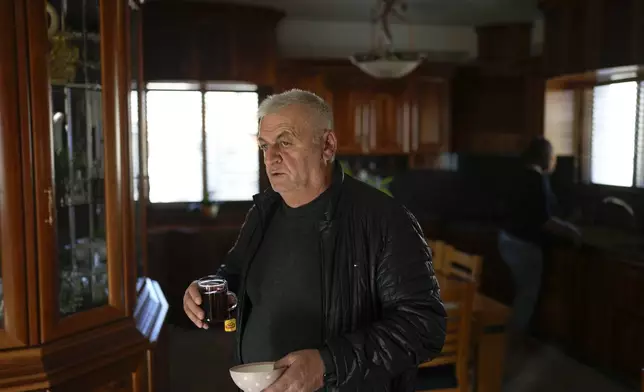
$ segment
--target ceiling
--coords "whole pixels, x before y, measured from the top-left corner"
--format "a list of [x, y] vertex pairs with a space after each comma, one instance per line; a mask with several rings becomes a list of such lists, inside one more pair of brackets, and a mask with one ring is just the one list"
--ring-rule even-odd
[[[476, 25], [507, 22], [531, 21], [538, 18], [537, 0], [406, 0], [408, 7], [406, 15], [410, 23], [441, 25]], [[376, 4], [376, 0], [225, 0], [229, 3], [238, 3], [262, 5], [283, 10], [289, 19], [312, 20], [322, 20], [364, 22], [369, 21], [371, 8]], [[203, 0], [215, 2], [219, 0]]]

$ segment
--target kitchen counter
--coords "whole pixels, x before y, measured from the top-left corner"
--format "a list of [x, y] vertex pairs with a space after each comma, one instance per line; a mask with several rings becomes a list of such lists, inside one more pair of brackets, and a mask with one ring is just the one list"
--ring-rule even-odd
[[601, 252], [615, 256], [615, 260], [617, 260], [644, 267], [644, 234], [642, 233], [597, 226], [580, 226], [584, 246], [601, 251]]

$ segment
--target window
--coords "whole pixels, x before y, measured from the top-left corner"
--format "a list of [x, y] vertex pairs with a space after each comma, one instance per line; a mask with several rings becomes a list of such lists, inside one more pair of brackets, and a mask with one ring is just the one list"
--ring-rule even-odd
[[255, 137], [257, 130], [256, 114], [258, 107], [258, 94], [254, 91], [225, 91], [221, 88], [183, 83], [149, 83], [146, 94], [147, 101], [149, 200], [154, 203], [212, 201], [217, 202], [250, 200], [259, 190], [259, 157]]
[[644, 119], [642, 107], [638, 98], [642, 93], [642, 83], [634, 81], [629, 81], [598, 86], [593, 88], [592, 101], [592, 121], [589, 145], [590, 154], [589, 167], [589, 181], [596, 184], [627, 187], [638, 186], [644, 186], [643, 169], [644, 149], [644, 135], [641, 129]]

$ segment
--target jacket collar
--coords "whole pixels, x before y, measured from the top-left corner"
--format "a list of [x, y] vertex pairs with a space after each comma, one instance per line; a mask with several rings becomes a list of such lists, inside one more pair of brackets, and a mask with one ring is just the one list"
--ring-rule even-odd
[[[329, 222], [335, 215], [340, 194], [341, 186], [344, 182], [345, 176], [344, 172], [340, 164], [336, 161], [334, 164], [332, 178], [331, 191], [331, 195], [324, 214], [326, 222]], [[262, 192], [253, 196], [253, 200], [259, 211], [263, 221], [273, 213], [281, 198], [281, 196], [270, 187]]]

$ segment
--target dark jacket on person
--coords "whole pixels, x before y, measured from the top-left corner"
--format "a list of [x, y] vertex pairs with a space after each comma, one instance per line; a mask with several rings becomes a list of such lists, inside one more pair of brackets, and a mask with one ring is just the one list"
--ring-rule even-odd
[[504, 229], [510, 234], [520, 239], [540, 246], [546, 244], [550, 238], [543, 229], [544, 224], [554, 215], [557, 204], [556, 197], [551, 188], [549, 176], [537, 168], [530, 166], [522, 167], [512, 179], [512, 183], [508, 200], [508, 212]]
[[[438, 356], [443, 346], [446, 333], [446, 315], [431, 261], [431, 254], [417, 221], [405, 207], [383, 193], [344, 174], [339, 164], [335, 165], [330, 198], [322, 219], [319, 223], [323, 297], [324, 347], [319, 348], [328, 373], [326, 385], [329, 390], [346, 391], [413, 391], [418, 364]], [[270, 189], [254, 197], [254, 204], [248, 213], [236, 243], [217, 273], [228, 279], [230, 289], [238, 293], [237, 360], [241, 354], [241, 338], [251, 305], [244, 288], [244, 279], [273, 214], [282, 201], [280, 195]]]

